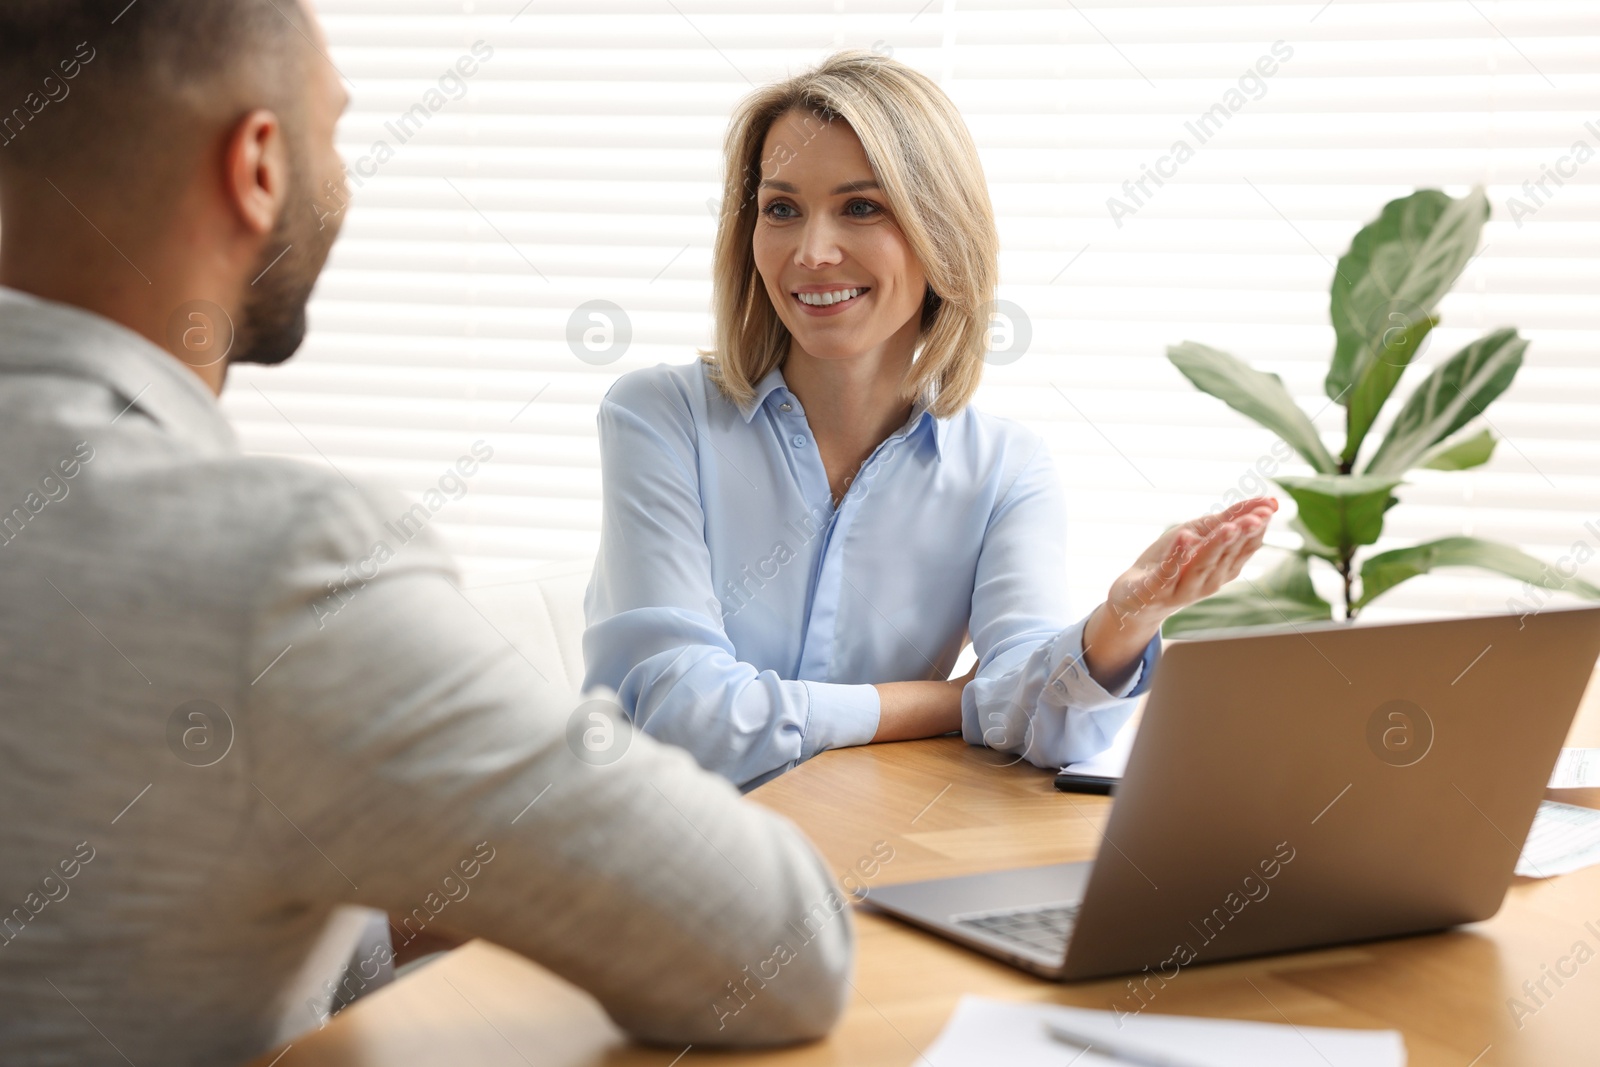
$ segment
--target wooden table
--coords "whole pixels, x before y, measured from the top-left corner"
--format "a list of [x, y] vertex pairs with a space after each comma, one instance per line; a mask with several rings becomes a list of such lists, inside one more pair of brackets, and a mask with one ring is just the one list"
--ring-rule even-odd
[[[859, 955], [850, 1005], [839, 1027], [823, 1042], [761, 1055], [634, 1047], [607, 1020], [593, 1000], [528, 961], [483, 942], [474, 942], [350, 1007], [325, 1028], [257, 1062], [285, 1067], [362, 1064], [573, 1067], [587, 1065], [757, 1064], [786, 1067], [910, 1065], [937, 1035], [962, 993], [1104, 1008], [1124, 985], [1121, 979], [1069, 985], [1048, 983], [875, 914], [858, 913]], [[1413, 1067], [1549, 1067], [1600, 1062], [1600, 954], [1577, 971], [1532, 1015], [1515, 1022], [1507, 1004], [1527, 980], [1537, 981], [1581, 940], [1599, 954], [1600, 900], [1599, 867], [1544, 881], [1517, 879], [1500, 913], [1487, 922], [1441, 934], [1192, 968], [1161, 990], [1148, 1011], [1325, 1026], [1402, 1030]], [[895, 854], [870, 885], [1093, 857], [1110, 802], [1102, 798], [1058, 794], [1046, 773], [952, 738], [826, 752], [751, 795], [808, 831], [837, 873], [849, 871], [883, 841]], [[1600, 685], [1592, 683], [1568, 744], [1600, 747]], [[1551, 798], [1600, 808], [1600, 790], [1552, 792]]]

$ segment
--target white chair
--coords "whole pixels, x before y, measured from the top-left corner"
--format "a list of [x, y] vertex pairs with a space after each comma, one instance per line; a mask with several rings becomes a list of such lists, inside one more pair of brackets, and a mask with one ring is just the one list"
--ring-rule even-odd
[[583, 601], [594, 563], [587, 559], [540, 566], [516, 577], [491, 579], [463, 590], [469, 600], [500, 633], [552, 683], [578, 692], [583, 680], [582, 636], [585, 628]]

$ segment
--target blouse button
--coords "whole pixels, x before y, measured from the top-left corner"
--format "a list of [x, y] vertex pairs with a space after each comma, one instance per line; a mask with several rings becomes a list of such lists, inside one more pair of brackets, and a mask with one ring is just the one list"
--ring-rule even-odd
[[808, 442], [806, 437], [802, 435], [795, 435], [792, 440], [795, 447], [805, 447]]
[[785, 402], [779, 406], [779, 410], [786, 413], [793, 411], [793, 403]]

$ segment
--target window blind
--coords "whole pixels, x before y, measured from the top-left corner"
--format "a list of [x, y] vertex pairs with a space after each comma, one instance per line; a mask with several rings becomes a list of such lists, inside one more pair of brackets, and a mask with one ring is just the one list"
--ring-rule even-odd
[[[1003, 239], [1001, 292], [1030, 340], [990, 365], [976, 404], [1040, 431], [1054, 453], [1071, 505], [1061, 545], [1083, 610], [1161, 529], [1255, 485], [1257, 460], [1275, 463], [1271, 435], [1190, 386], [1164, 358], [1167, 344], [1200, 340], [1279, 374], [1337, 451], [1344, 417], [1321, 389], [1335, 338], [1327, 314], [1332, 265], [1385, 202], [1419, 187], [1486, 188], [1494, 210], [1479, 253], [1440, 308], [1444, 321], [1396, 393], [1404, 396], [1430, 367], [1488, 329], [1515, 324], [1532, 343], [1514, 388], [1486, 412], [1501, 446], [1482, 470], [1410, 473], [1378, 550], [1458, 532], [1503, 539], [1599, 581], [1600, 481], [1600, 157], [1577, 162], [1579, 141], [1600, 152], [1600, 8], [1583, 0], [1167, 3], [1132, 0], [474, 0], [317, 0], [335, 63], [354, 98], [339, 135], [355, 196], [315, 207], [342, 216], [345, 231], [314, 299], [309, 344], [288, 367], [236, 369], [223, 402], [250, 451], [296, 456], [395, 484], [419, 501], [479, 441], [493, 451], [461, 491], [450, 481], [432, 522], [462, 559], [469, 586], [513, 580], [545, 561], [586, 559], [596, 549], [600, 502], [594, 412], [608, 385], [629, 368], [689, 360], [710, 340], [709, 267], [726, 119], [744, 93], [848, 46], [883, 51], [936, 78], [961, 109], [980, 149]], [[1369, 609], [1372, 616], [1502, 610], [1521, 590], [1511, 579], [1447, 571], [1402, 586]], [[1268, 544], [1296, 543], [1282, 522]]]

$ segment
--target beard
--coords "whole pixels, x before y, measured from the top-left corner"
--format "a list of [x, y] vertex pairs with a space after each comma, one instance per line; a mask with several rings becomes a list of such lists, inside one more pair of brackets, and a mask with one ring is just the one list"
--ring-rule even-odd
[[302, 346], [307, 332], [306, 306], [339, 231], [339, 224], [327, 225], [314, 208], [311, 186], [299, 165], [294, 165], [290, 177], [290, 194], [252, 272], [254, 278], [242, 310], [239, 337], [229, 364], [282, 365]]

